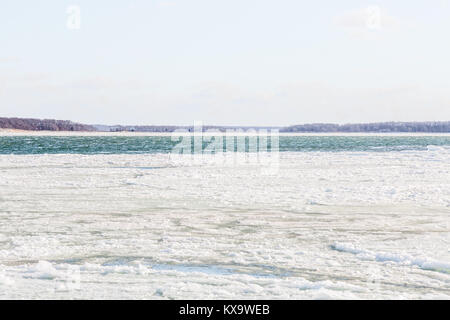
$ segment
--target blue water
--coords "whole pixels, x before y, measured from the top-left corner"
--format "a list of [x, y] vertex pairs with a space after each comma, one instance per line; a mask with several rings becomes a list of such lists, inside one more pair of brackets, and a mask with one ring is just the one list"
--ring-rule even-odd
[[[152, 136], [130, 137], [107, 136], [87, 137], [73, 136], [69, 137], [31, 136], [15, 136], [13, 137], [0, 137], [0, 154], [117, 154], [150, 153], [169, 153], [178, 142], [169, 137]], [[450, 136], [327, 136], [281, 136], [279, 140], [279, 151], [284, 152], [297, 152], [320, 151], [334, 152], [347, 151], [364, 151], [381, 152], [415, 150], [427, 150], [427, 146], [450, 146]], [[244, 141], [236, 139], [234, 149], [223, 148], [228, 151], [237, 149], [236, 144], [243, 145]], [[208, 146], [207, 141], [202, 146]], [[248, 137], [246, 143], [248, 151]]]

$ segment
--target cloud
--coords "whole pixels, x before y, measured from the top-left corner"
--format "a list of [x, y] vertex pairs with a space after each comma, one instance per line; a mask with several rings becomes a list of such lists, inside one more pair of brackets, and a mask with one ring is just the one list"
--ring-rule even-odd
[[0, 57], [0, 63], [16, 63], [20, 62], [20, 58], [16, 57]]
[[160, 1], [156, 4], [160, 7], [166, 8], [170, 7], [174, 7], [176, 4], [176, 2], [175, 1], [163, 0], [164, 1]]
[[308, 82], [288, 83], [262, 88], [258, 87], [250, 88], [234, 83], [208, 81], [185, 87], [182, 91], [174, 89], [165, 90], [151, 82], [141, 81], [132, 76], [128, 77], [112, 78], [105, 75], [93, 75], [88, 78], [73, 79], [50, 74], [29, 73], [23, 74], [16, 73], [11, 75], [0, 74], [0, 112], [6, 116], [70, 119], [76, 121], [88, 123], [125, 124], [162, 124], [189, 125], [195, 120], [202, 120], [205, 124], [228, 125], [284, 125], [315, 122], [337, 122], [341, 123], [356, 122], [441, 120], [450, 119], [450, 100], [448, 96], [448, 85], [438, 89], [424, 80], [423, 86], [414, 83], [361, 87], [346, 86], [320, 82]]
[[392, 29], [397, 27], [401, 24], [398, 19], [389, 15], [385, 10], [377, 6], [371, 6], [364, 8], [355, 10], [347, 12], [335, 18], [334, 23], [338, 26], [351, 30], [359, 30], [376, 31]]

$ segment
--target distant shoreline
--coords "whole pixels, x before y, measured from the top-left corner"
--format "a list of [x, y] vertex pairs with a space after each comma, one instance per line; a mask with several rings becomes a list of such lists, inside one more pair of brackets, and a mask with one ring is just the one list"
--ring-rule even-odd
[[[198, 135], [201, 133], [185, 132], [133, 132], [124, 131], [120, 132], [83, 131], [52, 131], [44, 130], [40, 131], [30, 130], [6, 129], [0, 128], [0, 137], [17, 136], [60, 136], [64, 137], [77, 136], [85, 136], [100, 137], [104, 136], [121, 137], [137, 137], [142, 136], [169, 137]], [[382, 132], [279, 132], [278, 136], [360, 136], [450, 136], [450, 133], [418, 132], [390, 132], [386, 133]], [[262, 134], [247, 132], [234, 132], [232, 136], [257, 136]], [[212, 136], [225, 135], [225, 132], [203, 132], [202, 136]]]
[[[206, 132], [211, 131], [215, 132], [242, 131], [244, 135], [250, 135], [247, 133], [251, 131], [272, 130], [279, 130], [280, 134], [287, 135], [371, 135], [413, 134], [426, 135], [450, 134], [450, 121], [424, 121], [422, 122], [390, 122], [356, 123], [339, 124], [331, 123], [315, 123], [285, 126], [228, 126], [204, 125], [197, 130]], [[58, 133], [55, 135], [68, 135], [77, 132], [86, 132], [103, 135], [108, 134], [116, 134], [123, 135], [124, 133], [159, 136], [160, 135], [166, 135], [171, 136], [173, 132], [183, 131], [190, 133], [198, 129], [193, 126], [157, 125], [140, 125], [136, 126], [130, 125], [100, 125], [102, 124], [91, 125], [79, 123], [68, 120], [41, 119], [21, 118], [10, 118], [0, 117], [0, 130], [3, 132], [20, 134], [34, 132], [40, 132], [43, 136], [42, 132]]]

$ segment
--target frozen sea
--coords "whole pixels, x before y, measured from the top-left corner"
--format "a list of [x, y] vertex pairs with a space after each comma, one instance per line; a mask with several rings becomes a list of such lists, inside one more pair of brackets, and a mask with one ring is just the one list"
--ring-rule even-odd
[[174, 144], [169, 136], [0, 136], [0, 299], [283, 299], [450, 299], [450, 136], [281, 136], [277, 172], [263, 173], [258, 165], [244, 163], [197, 162], [189, 158], [175, 162], [168, 155]]

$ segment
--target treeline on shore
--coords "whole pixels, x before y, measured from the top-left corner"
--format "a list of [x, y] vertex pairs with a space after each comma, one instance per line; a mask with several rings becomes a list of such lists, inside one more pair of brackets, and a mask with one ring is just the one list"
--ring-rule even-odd
[[322, 123], [312, 124], [296, 125], [283, 128], [279, 131], [284, 132], [420, 132], [443, 133], [450, 132], [450, 121], [445, 122], [392, 122], [370, 123], [365, 123], [345, 124], [341, 125], [337, 124], [330, 124]]
[[0, 118], [0, 128], [5, 129], [29, 130], [34, 131], [95, 131], [97, 130], [94, 127], [90, 125], [81, 124], [66, 120], [40, 119], [13, 118], [12, 118]]
[[[320, 123], [296, 125], [285, 127], [262, 127], [255, 126], [251, 127], [241, 126], [203, 126], [203, 130], [215, 130], [222, 131], [243, 129], [241, 130], [277, 129], [281, 132], [292, 133], [301, 132], [305, 133], [310, 132], [376, 132], [412, 132], [435, 133], [450, 133], [450, 121], [442, 121], [438, 122], [390, 122], [344, 124]], [[173, 132], [180, 129], [190, 131], [195, 129], [191, 126], [158, 126], [154, 125], [142, 126], [129, 126], [117, 125], [113, 126], [103, 125], [87, 125], [66, 120], [11, 118], [0, 117], [0, 128], [5, 129], [31, 130], [34, 131], [88, 131], [111, 132], [120, 132], [124, 131], [131, 132]]]

